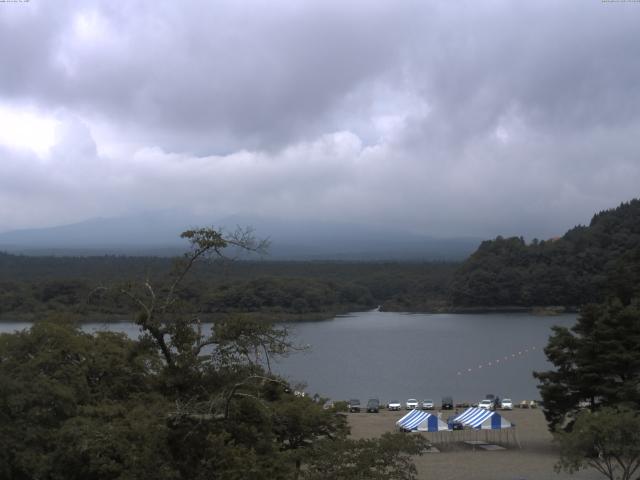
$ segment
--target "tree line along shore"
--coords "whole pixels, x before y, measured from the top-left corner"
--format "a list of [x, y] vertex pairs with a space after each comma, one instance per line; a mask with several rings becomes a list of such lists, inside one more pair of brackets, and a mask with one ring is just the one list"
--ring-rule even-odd
[[[579, 306], [614, 296], [626, 301], [638, 294], [640, 282], [640, 200], [633, 200], [613, 209], [596, 214], [588, 226], [577, 226], [558, 238], [526, 242], [522, 237], [502, 238], [486, 241], [464, 262], [372, 262], [320, 261], [298, 262], [259, 260], [230, 261], [219, 259], [199, 264], [177, 294], [186, 308], [205, 316], [218, 317], [232, 314], [277, 321], [320, 320], [351, 311], [361, 311], [379, 307], [385, 311], [440, 312], [532, 311], [543, 314], [577, 311]], [[0, 253], [0, 320], [37, 319], [49, 313], [62, 311], [86, 318], [99, 318], [104, 321], [115, 320], [128, 313], [126, 300], [117, 294], [119, 287], [131, 281], [160, 279], [171, 269], [172, 259], [159, 257], [102, 256], [98, 257], [34, 257]]]

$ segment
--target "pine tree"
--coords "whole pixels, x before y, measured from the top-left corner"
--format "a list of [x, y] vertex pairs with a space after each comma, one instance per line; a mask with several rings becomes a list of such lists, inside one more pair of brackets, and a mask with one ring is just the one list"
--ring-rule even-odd
[[626, 405], [640, 410], [640, 303], [636, 300], [624, 305], [621, 301], [615, 299], [602, 304], [585, 306], [575, 326], [570, 329], [556, 326], [545, 351], [549, 360], [556, 368], [550, 371], [533, 373], [541, 382], [539, 389], [543, 399], [545, 415], [551, 431], [570, 426], [579, 410], [585, 406], [594, 411], [601, 407]]

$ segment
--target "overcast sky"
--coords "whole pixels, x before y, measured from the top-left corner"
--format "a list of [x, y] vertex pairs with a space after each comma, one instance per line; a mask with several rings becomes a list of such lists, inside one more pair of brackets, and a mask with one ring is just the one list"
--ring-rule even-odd
[[22, 3], [0, 3], [0, 231], [71, 223], [98, 216], [117, 216], [177, 208], [218, 218], [231, 214], [371, 223], [436, 235], [496, 236], [516, 234], [544, 238], [560, 234], [575, 224], [588, 222], [593, 213], [640, 195], [640, 3], [593, 0], [445, 1], [360, 0], [98, 1], [33, 0]]

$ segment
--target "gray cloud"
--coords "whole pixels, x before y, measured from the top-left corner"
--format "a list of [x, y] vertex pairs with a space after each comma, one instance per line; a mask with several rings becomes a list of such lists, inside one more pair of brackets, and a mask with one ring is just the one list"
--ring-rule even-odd
[[[351, 90], [396, 64], [405, 33], [401, 26], [412, 22], [410, 5], [398, 8], [395, 2], [383, 2], [372, 10], [365, 2], [324, 2], [304, 7], [294, 3], [249, 2], [237, 8], [233, 1], [227, 4], [206, 2], [136, 2], [135, 7], [114, 7], [113, 2], [95, 2], [78, 9], [76, 4], [41, 4], [39, 14], [17, 16], [6, 36], [14, 42], [19, 38], [27, 42], [20, 54], [10, 52], [1, 60], [14, 71], [24, 71], [26, 75], [1, 81], [0, 86], [14, 95], [37, 99], [50, 105], [76, 108], [87, 114], [124, 122], [128, 131], [132, 127], [144, 140], [154, 143], [161, 137], [163, 145], [172, 150], [224, 151], [230, 149], [281, 146], [301, 136], [326, 133], [322, 121]], [[41, 22], [50, 15], [58, 20], [53, 27], [41, 28]], [[40, 31], [34, 39], [27, 36], [32, 30]]]
[[1, 149], [0, 228], [35, 226], [158, 208], [186, 207], [218, 215], [239, 212], [285, 217], [307, 217], [376, 223], [434, 234], [551, 236], [588, 219], [593, 212], [638, 195], [640, 114], [640, 39], [637, 32], [639, 4], [573, 1], [511, 2], [364, 2], [126, 2], [40, 2], [0, 7], [0, 41], [16, 47], [1, 50], [0, 105], [16, 110], [29, 106], [58, 122], [57, 141], [44, 156], [8, 145]]

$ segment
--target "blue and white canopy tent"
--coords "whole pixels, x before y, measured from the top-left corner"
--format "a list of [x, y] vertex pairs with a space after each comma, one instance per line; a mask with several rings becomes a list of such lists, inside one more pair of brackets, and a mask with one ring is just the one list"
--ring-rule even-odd
[[396, 424], [400, 429], [408, 431], [435, 432], [448, 430], [448, 425], [435, 415], [422, 411], [414, 409], [396, 422]]
[[494, 411], [472, 407], [466, 410], [462, 413], [454, 418], [452, 422], [459, 422], [468, 427], [483, 430], [492, 430], [510, 428], [514, 426], [513, 424]]
[[503, 417], [498, 412], [473, 407], [466, 410], [452, 419], [451, 423], [460, 423], [465, 427], [475, 430], [476, 432], [485, 431], [485, 440], [489, 440], [490, 435], [493, 441], [503, 442], [502, 432], [505, 431], [507, 443], [509, 439], [510, 432], [517, 445], [520, 446], [515, 430], [515, 425]]

